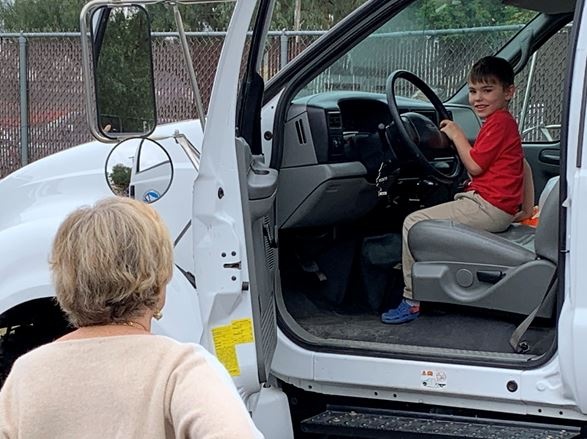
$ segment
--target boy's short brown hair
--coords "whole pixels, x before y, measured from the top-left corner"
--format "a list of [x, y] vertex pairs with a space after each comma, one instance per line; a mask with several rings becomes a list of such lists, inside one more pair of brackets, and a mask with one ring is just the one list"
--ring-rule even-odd
[[505, 59], [493, 56], [487, 56], [477, 61], [473, 66], [469, 74], [468, 81], [471, 83], [478, 83], [491, 82], [492, 79], [496, 79], [505, 87], [511, 87], [514, 83], [514, 72], [510, 63]]

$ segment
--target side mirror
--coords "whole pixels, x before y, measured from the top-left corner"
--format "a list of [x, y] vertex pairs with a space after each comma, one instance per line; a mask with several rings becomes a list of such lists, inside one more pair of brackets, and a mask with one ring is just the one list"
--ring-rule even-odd
[[[92, 134], [100, 141], [114, 141], [130, 137], [146, 136], [152, 133], [156, 126], [156, 110], [150, 29], [150, 19], [146, 10], [139, 6], [93, 6], [91, 1], [84, 9], [81, 20], [83, 61], [88, 107], [88, 118]], [[92, 91], [91, 80], [92, 75], [94, 88]]]
[[108, 184], [115, 195], [128, 197], [149, 203], [153, 203], [165, 195], [171, 184], [173, 177], [173, 168], [171, 160], [168, 154], [160, 144], [152, 140], [144, 139], [128, 139], [120, 143], [113, 148], [107, 159], [105, 173]]

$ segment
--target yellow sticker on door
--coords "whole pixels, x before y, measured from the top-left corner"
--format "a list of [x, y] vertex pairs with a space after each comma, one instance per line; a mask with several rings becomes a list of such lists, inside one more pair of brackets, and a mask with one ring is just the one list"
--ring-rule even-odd
[[250, 343], [254, 341], [252, 321], [249, 317], [244, 319], [233, 320], [230, 324], [216, 327], [212, 329], [212, 333], [215, 351], [218, 359], [226, 368], [231, 376], [240, 376], [240, 369], [236, 352], [236, 344]]

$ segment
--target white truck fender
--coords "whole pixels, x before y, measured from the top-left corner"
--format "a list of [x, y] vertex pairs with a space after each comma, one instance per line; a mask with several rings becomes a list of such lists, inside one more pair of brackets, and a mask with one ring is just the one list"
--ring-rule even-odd
[[53, 237], [62, 220], [61, 216], [56, 218], [43, 218], [37, 221], [30, 221], [11, 227], [0, 232], [0, 272], [0, 314], [17, 305], [34, 299], [53, 296], [49, 266], [49, 254]]
[[163, 317], [158, 321], [153, 321], [152, 329], [154, 333], [167, 336], [182, 342], [200, 343], [203, 331], [203, 327], [197, 291], [182, 272], [175, 266], [172, 278], [166, 289], [166, 302], [162, 311]]
[[[0, 314], [20, 304], [36, 299], [54, 296], [54, 289], [51, 282], [49, 259], [52, 241], [57, 229], [62, 221], [63, 217], [54, 217], [23, 223], [0, 232], [0, 258], [3, 262], [0, 266]], [[154, 332], [185, 342], [199, 342], [203, 330], [197, 294], [195, 289], [179, 269], [174, 267], [173, 277], [167, 287], [167, 297], [162, 319], [153, 325]]]

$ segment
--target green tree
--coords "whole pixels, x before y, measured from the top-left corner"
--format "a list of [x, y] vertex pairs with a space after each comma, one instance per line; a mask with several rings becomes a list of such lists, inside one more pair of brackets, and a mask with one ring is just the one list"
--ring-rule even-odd
[[[16, 32], [21, 31], [38, 32], [79, 31], [79, 14], [86, 0], [0, 0], [0, 23], [4, 23], [4, 31]], [[367, 0], [277, 0], [271, 25], [273, 30], [294, 29], [298, 23], [301, 30], [327, 30]], [[186, 31], [226, 31], [234, 6], [233, 2], [192, 5], [179, 5]], [[155, 4], [147, 7], [152, 18], [152, 30], [157, 31], [176, 31], [172, 8], [167, 5]]]
[[155, 120], [150, 49], [150, 38], [146, 18], [143, 10], [130, 8], [112, 10], [109, 16], [101, 46], [96, 54], [96, 88], [101, 127], [109, 125], [112, 131], [131, 132], [139, 133], [149, 131], [154, 127]]
[[[328, 29], [348, 15], [355, 9], [362, 4], [366, 2], [366, 0], [289, 0], [277, 0], [274, 9], [274, 15], [272, 21], [272, 30], [279, 30], [285, 29], [289, 30], [324, 30]], [[299, 18], [297, 17], [296, 8], [299, 10]], [[298, 27], [296, 21], [300, 22]]]
[[84, 0], [0, 0], [0, 22], [3, 25], [4, 31], [17, 32], [21, 31], [36, 32], [54, 32], [56, 31], [67, 32], [79, 31], [79, 15], [82, 8], [86, 1]]
[[[79, 31], [79, 18], [81, 9], [87, 0], [0, 0], [0, 22], [3, 26], [3, 31], [10, 32], [70, 32]], [[234, 3], [217, 3], [197, 5], [179, 5], [186, 31], [204, 31], [225, 30], [232, 14]], [[163, 4], [155, 4], [147, 7], [152, 19], [152, 30], [157, 31], [175, 31], [176, 27], [172, 8]]]
[[458, 28], [462, 27], [462, 23], [467, 23], [467, 26], [475, 27], [514, 24], [527, 21], [536, 14], [534, 12], [521, 10], [517, 8], [504, 6], [501, 2], [496, 1], [490, 2], [483, 0], [423, 0], [420, 7], [414, 10], [414, 17], [416, 22], [423, 23], [433, 22], [440, 29]]
[[113, 166], [112, 170], [108, 176], [110, 182], [113, 190], [117, 195], [128, 195], [127, 192], [129, 185], [130, 187], [131, 173], [131, 168], [120, 163]]
[[[179, 5], [179, 10], [181, 14], [185, 30], [194, 32], [201, 31], [226, 31], [234, 8], [234, 3], [214, 3], [212, 4], [190, 5]], [[176, 31], [176, 25], [173, 10], [169, 5], [161, 4], [147, 6], [152, 19], [152, 28], [154, 31], [165, 32]]]

